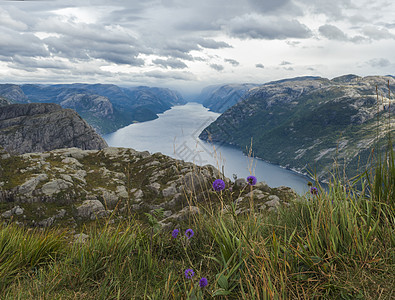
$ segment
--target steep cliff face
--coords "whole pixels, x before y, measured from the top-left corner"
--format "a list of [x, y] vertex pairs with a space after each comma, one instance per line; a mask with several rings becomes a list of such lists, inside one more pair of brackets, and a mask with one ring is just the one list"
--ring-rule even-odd
[[77, 147], [83, 149], [101, 149], [107, 147], [106, 141], [95, 132], [93, 128], [74, 111], [70, 109], [62, 109], [60, 105], [55, 104], [31, 103], [29, 104], [13, 104], [0, 107], [0, 145], [8, 151], [12, 153], [22, 154], [23, 153], [48, 151], [54, 149], [73, 147]]
[[0, 107], [3, 106], [5, 106], [11, 104], [11, 102], [7, 99], [3, 97], [0, 96]]
[[[312, 171], [317, 173], [318, 178], [328, 178], [335, 159], [342, 168], [346, 166], [352, 176], [363, 170], [373, 147], [377, 142], [384, 146], [387, 132], [394, 129], [394, 104], [389, 113], [389, 104], [387, 84], [389, 80], [392, 91], [395, 86], [395, 78], [383, 76], [360, 77], [353, 75], [347, 75], [330, 80], [322, 78], [299, 78], [269, 83], [250, 90], [245, 96], [245, 100], [230, 108], [200, 134], [202, 139], [231, 144], [239, 146], [243, 149], [250, 145], [252, 137], [253, 151], [257, 156], [274, 163], [302, 172]], [[381, 96], [377, 104], [376, 85]], [[388, 115], [392, 113], [392, 125], [388, 124]], [[380, 125], [377, 122], [377, 112], [379, 112]]]
[[206, 107], [215, 112], [223, 113], [225, 111], [230, 107], [243, 100], [244, 95], [251, 89], [259, 85], [253, 84], [226, 84], [228, 85], [217, 86], [213, 86], [203, 89], [199, 97], [199, 101]]

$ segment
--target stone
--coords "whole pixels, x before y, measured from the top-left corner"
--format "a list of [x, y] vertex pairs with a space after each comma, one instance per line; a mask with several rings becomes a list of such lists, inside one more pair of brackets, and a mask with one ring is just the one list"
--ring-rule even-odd
[[20, 215], [23, 214], [24, 210], [25, 209], [18, 207], [20, 206], [17, 206], [12, 209], [12, 213], [16, 215]]
[[12, 215], [12, 211], [11, 210], [7, 210], [9, 211], [5, 211], [4, 214], [3, 212], [1, 216], [4, 218], [10, 218]]
[[35, 177], [30, 179], [18, 187], [18, 193], [25, 195], [29, 195], [30, 196], [40, 181], [43, 181], [48, 179], [48, 178], [47, 174], [40, 174]]
[[241, 187], [245, 186], [247, 183], [246, 179], [244, 178], [239, 178], [235, 180], [235, 185]]
[[122, 198], [128, 198], [128, 196], [129, 196], [127, 191], [125, 187], [126, 186], [121, 185], [123, 186], [117, 186], [116, 191], [117, 195]]
[[194, 206], [187, 206], [186, 208], [185, 206], [182, 210], [175, 214], [170, 217], [171, 218], [178, 221], [184, 221], [188, 219], [188, 218], [200, 213], [200, 209], [198, 207]]
[[280, 206], [280, 198], [278, 196], [274, 195], [271, 195], [267, 198], [270, 200], [266, 202], [265, 205], [267, 206], [276, 208], [276, 207]]
[[162, 195], [165, 197], [167, 197], [175, 195], [177, 192], [177, 190], [175, 186], [173, 185], [169, 187], [162, 190]]
[[105, 211], [105, 209], [102, 203], [98, 200], [84, 200], [81, 206], [77, 207], [77, 215], [78, 217], [87, 218], [93, 218], [97, 215], [103, 216], [103, 211]]
[[157, 194], [159, 194], [159, 192], [161, 185], [159, 183], [155, 182], [151, 184], [147, 187], [151, 190]]
[[77, 167], [82, 167], [83, 165], [76, 159], [72, 157], [67, 157], [63, 159], [62, 162], [63, 163], [67, 164], [71, 164], [73, 169], [75, 169], [77, 165]]
[[52, 196], [52, 195], [57, 193], [73, 185], [71, 183], [61, 179], [57, 179], [52, 181], [51, 181], [43, 185], [41, 189], [44, 194], [48, 196]]
[[77, 243], [82, 244], [86, 242], [86, 241], [89, 237], [89, 235], [82, 233], [80, 234], [75, 234], [74, 237], [74, 242]]
[[37, 223], [38, 226], [43, 227], [48, 227], [52, 226], [55, 220], [55, 216], [51, 217], [50, 217], [41, 221]]

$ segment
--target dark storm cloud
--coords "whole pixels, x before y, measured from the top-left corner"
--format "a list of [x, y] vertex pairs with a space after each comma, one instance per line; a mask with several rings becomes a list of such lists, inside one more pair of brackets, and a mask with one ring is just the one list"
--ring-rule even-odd
[[248, 14], [233, 19], [228, 28], [230, 35], [236, 37], [244, 39], [266, 39], [270, 40], [292, 38], [307, 38], [311, 36], [311, 30], [295, 19], [291, 20], [285, 18], [275, 17], [264, 17], [254, 14]]
[[224, 62], [228, 63], [235, 67], [239, 65], [240, 63], [237, 61], [233, 59], [224, 59]]
[[337, 27], [332, 25], [327, 24], [319, 27], [319, 31], [321, 35], [322, 35], [328, 39], [333, 40], [337, 40], [344, 41], [348, 40], [348, 38], [344, 32], [342, 31]]
[[171, 67], [169, 68], [178, 69], [183, 69], [188, 67], [185, 63], [179, 60], [175, 59], [169, 59], [165, 60], [161, 59], [156, 59], [152, 61], [155, 64], [160, 65], [166, 68]]
[[264, 69], [265, 68], [263, 64], [260, 63], [255, 65], [256, 68], [260, 68]]
[[224, 66], [217, 64], [210, 64], [210, 67], [215, 70], [217, 71], [221, 71], [224, 70]]

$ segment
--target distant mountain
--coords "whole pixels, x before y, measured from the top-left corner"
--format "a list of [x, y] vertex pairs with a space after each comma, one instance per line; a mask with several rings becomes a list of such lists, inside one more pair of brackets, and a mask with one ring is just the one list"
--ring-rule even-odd
[[122, 88], [115, 85], [105, 84], [77, 84], [63, 84], [49, 85], [27, 84], [19, 86], [10, 84], [0, 85], [0, 94], [18, 103], [38, 102], [43, 103], [56, 103], [65, 108], [71, 108], [75, 110], [91, 125], [101, 134], [109, 133], [135, 122], [139, 122], [151, 120], [157, 118], [157, 114], [169, 109], [173, 106], [187, 103], [178, 92], [163, 88], [140, 87], [130, 88]]
[[198, 98], [198, 101], [211, 110], [215, 112], [223, 113], [225, 111], [230, 107], [243, 100], [243, 96], [252, 88], [260, 86], [256, 84], [225, 84], [227, 85], [211, 86], [204, 88]]
[[[388, 127], [389, 102], [387, 84], [388, 80], [393, 91], [395, 87], [395, 79], [387, 76], [371, 76], [362, 78], [354, 75], [348, 75], [330, 79], [311, 77], [297, 78], [267, 83], [257, 88], [252, 89], [244, 96], [245, 100], [231, 107], [201, 133], [200, 138], [207, 140], [235, 145], [243, 149], [249, 146], [252, 138], [252, 145], [255, 155], [266, 160], [301, 172], [316, 171], [319, 178], [330, 178], [329, 173], [332, 169], [334, 158], [338, 161], [340, 167], [346, 166], [350, 175], [354, 175], [365, 166], [371, 151], [371, 147], [378, 143], [384, 146], [387, 130], [394, 130], [394, 119], [392, 115], [392, 128]], [[377, 132], [377, 113], [379, 109], [381, 125]], [[379, 94], [379, 105], [377, 105], [376, 86]], [[395, 110], [395, 105], [391, 105], [391, 115]], [[379, 139], [375, 138], [379, 133]]]
[[62, 148], [75, 147], [85, 150], [102, 149], [107, 147], [107, 143], [96, 133], [92, 127], [77, 114], [74, 110], [68, 109], [62, 109], [60, 105], [49, 103], [32, 103], [28, 104], [12, 104], [0, 107], [0, 146], [9, 152], [21, 154], [31, 152], [39, 152]]

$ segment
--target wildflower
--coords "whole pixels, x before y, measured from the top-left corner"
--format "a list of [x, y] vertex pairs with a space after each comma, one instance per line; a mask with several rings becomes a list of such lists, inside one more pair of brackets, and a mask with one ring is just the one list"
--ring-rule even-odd
[[178, 229], [174, 229], [172, 232], [172, 234], [171, 234], [173, 238], [176, 238], [178, 236], [179, 230]]
[[187, 229], [185, 233], [185, 234], [189, 240], [194, 234], [194, 233], [192, 229]]
[[201, 288], [205, 288], [203, 287], [207, 286], [208, 282], [206, 278], [204, 277], [202, 277], [199, 282], [199, 285]]
[[213, 187], [215, 191], [222, 191], [225, 187], [225, 185], [224, 181], [220, 179], [216, 179], [213, 183]]
[[252, 176], [248, 176], [247, 179], [247, 181], [249, 185], [253, 186], [257, 183], [257, 179], [256, 177], [251, 175]]
[[318, 193], [318, 189], [315, 187], [311, 187], [310, 192], [312, 195], [317, 195]]
[[185, 273], [185, 277], [188, 279], [192, 279], [192, 278], [194, 275], [195, 274], [193, 270], [191, 269], [186, 269], [184, 275]]

